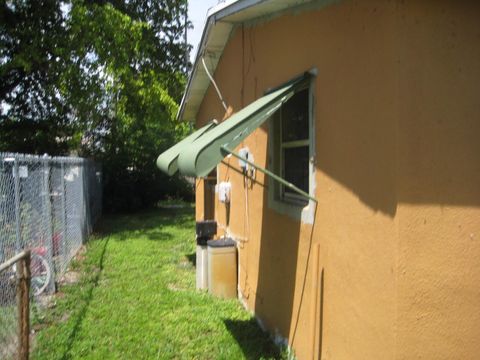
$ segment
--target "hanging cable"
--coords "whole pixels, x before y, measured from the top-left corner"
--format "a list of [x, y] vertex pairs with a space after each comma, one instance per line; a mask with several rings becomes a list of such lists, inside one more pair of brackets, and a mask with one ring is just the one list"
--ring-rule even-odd
[[208, 77], [214, 86], [214, 88], [215, 88], [219, 98], [226, 112], [227, 110], [228, 112], [228, 108], [215, 81], [211, 75], [207, 67], [203, 55], [202, 58], [202, 63], [204, 68], [206, 72]]

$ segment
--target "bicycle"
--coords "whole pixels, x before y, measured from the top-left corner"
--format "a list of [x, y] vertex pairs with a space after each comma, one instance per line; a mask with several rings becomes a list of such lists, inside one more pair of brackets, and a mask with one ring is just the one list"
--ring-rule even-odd
[[52, 278], [52, 275], [50, 267], [45, 257], [48, 251], [46, 247], [38, 247], [34, 248], [31, 248], [31, 261], [30, 265], [31, 273], [31, 289], [34, 296], [38, 296], [42, 294], [47, 288]]
[[[46, 247], [36, 247], [34, 248], [30, 248], [31, 255], [30, 262], [30, 281], [31, 293], [35, 298], [45, 292], [52, 279], [52, 275], [50, 267], [45, 257], [48, 251]], [[12, 286], [15, 282], [16, 276], [16, 264], [12, 265], [12, 270], [9, 275], [9, 281]]]

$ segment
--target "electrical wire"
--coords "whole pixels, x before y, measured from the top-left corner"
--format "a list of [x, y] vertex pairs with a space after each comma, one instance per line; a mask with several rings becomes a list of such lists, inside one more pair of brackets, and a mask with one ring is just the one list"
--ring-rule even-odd
[[249, 210], [248, 183], [248, 173], [247, 171], [244, 175], [244, 183], [245, 203], [245, 212], [244, 233], [247, 240], [248, 240], [250, 236], [250, 231], [249, 214]]
[[226, 112], [227, 110], [228, 112], [228, 108], [218, 87], [215, 81], [209, 71], [207, 67], [203, 55], [202, 57], [202, 63], [204, 68], [206, 72], [208, 77], [214, 86], [214, 88], [215, 88], [219, 98]]

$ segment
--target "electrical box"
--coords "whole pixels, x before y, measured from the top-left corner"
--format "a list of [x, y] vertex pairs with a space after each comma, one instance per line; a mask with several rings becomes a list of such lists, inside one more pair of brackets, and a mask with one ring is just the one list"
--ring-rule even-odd
[[[217, 230], [217, 222], [214, 220], [203, 220], [205, 221], [200, 221], [196, 222], [196, 233], [197, 239], [207, 239], [208, 240], [212, 239], [215, 234], [216, 234]], [[206, 244], [206, 240], [205, 240], [205, 244]]]
[[231, 183], [229, 182], [221, 182], [218, 186], [218, 193], [219, 201], [223, 203], [229, 203], [230, 201]]
[[[253, 156], [248, 147], [244, 147], [239, 150], [239, 155], [243, 158], [251, 162], [254, 162]], [[246, 173], [249, 169], [249, 164], [244, 161], [240, 159], [239, 160], [239, 165]]]
[[[244, 148], [239, 149], [239, 154], [242, 158], [249, 159], [249, 151], [248, 147], [244, 147]], [[241, 159], [239, 159], [239, 165], [244, 171], [248, 170], [248, 165], [246, 162]]]

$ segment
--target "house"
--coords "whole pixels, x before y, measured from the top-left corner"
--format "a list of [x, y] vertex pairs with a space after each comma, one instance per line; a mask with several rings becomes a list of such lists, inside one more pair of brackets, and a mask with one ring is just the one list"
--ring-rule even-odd
[[[475, 359], [480, 353], [480, 2], [404, 0], [376, 1], [241, 0], [223, 2], [209, 12], [200, 45], [179, 112], [179, 119], [192, 122], [198, 131], [160, 156], [158, 166], [168, 172], [196, 176], [196, 219], [217, 219], [220, 234], [236, 239], [238, 250], [238, 295], [241, 302], [276, 339], [290, 345], [298, 359]], [[230, 182], [230, 202], [221, 203], [215, 193], [216, 183]]]

